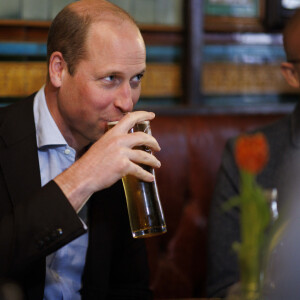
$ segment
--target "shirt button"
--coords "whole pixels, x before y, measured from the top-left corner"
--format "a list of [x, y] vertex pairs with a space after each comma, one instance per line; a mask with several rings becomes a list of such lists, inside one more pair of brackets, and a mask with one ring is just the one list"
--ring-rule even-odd
[[69, 155], [71, 151], [69, 150], [71, 149], [65, 149], [64, 153], [67, 155]]
[[61, 228], [57, 228], [59, 229], [56, 229], [56, 232], [58, 236], [62, 235], [63, 234], [63, 230]]

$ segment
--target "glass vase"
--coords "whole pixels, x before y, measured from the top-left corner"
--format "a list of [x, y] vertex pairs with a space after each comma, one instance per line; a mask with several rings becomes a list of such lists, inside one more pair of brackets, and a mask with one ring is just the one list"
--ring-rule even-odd
[[[265, 244], [261, 245], [253, 243], [250, 245], [241, 245], [241, 247], [247, 247], [247, 254], [244, 258], [241, 254], [239, 257], [239, 261], [240, 281], [232, 286], [229, 290], [228, 295], [226, 298], [228, 300], [262, 300], [261, 285], [264, 274], [263, 258], [265, 257], [264, 250], [265, 252]], [[264, 196], [268, 204], [270, 211], [270, 221], [265, 231], [266, 241], [271, 230], [273, 225], [278, 218], [277, 203], [277, 189], [264, 189]]]

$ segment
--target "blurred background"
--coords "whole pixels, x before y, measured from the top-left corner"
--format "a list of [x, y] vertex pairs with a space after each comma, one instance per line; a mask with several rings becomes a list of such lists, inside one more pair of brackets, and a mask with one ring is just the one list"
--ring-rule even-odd
[[[284, 60], [284, 55], [280, 33], [285, 21], [293, 11], [300, 4], [300, 0], [110, 0], [129, 12], [139, 24], [146, 42], [148, 67], [143, 86], [141, 101], [139, 105], [152, 107], [165, 110], [187, 109], [192, 106], [198, 109], [214, 109], [218, 111], [244, 111], [248, 109], [269, 110], [290, 111], [297, 98], [294, 91], [289, 88], [282, 79], [279, 68], [279, 63]], [[37, 90], [44, 81], [45, 73], [46, 36], [50, 22], [61, 8], [73, 1], [67, 0], [0, 0], [0, 104], [5, 105]]]

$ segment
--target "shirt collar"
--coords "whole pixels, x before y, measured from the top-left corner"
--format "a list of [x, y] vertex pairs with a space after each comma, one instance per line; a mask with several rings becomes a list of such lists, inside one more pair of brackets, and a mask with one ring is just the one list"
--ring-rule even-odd
[[47, 146], [60, 145], [67, 145], [67, 143], [57, 126], [49, 111], [46, 101], [44, 89], [44, 85], [36, 95], [34, 99], [34, 104], [33, 108], [34, 112], [34, 118], [36, 129], [37, 143], [37, 147], [40, 148]]

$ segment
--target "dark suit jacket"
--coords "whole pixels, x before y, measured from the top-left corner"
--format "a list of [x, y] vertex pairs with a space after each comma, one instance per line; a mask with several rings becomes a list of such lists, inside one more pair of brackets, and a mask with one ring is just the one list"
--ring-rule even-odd
[[[66, 198], [55, 182], [51, 181], [41, 188], [35, 129], [33, 114], [33, 102], [34, 94], [27, 99], [18, 103], [1, 109], [0, 114], [0, 241], [0, 277], [17, 281], [23, 288], [27, 298], [31, 300], [42, 299], [43, 295], [45, 276], [45, 257], [85, 232], [81, 222]], [[89, 243], [83, 279], [82, 299], [148, 299], [149, 295], [148, 284], [148, 270], [145, 246], [142, 240], [133, 239], [131, 235], [123, 189], [119, 181], [114, 187], [94, 194], [89, 201]]]
[[[235, 241], [240, 241], [239, 218], [239, 209], [237, 208], [225, 212], [221, 208], [224, 202], [239, 193], [239, 174], [234, 157], [234, 145], [235, 139], [231, 139], [226, 145], [223, 155], [221, 166], [219, 172], [214, 194], [211, 204], [209, 223], [208, 260], [208, 269], [207, 296], [223, 297], [226, 295], [228, 287], [239, 281], [239, 276], [237, 259], [237, 255], [232, 249], [232, 243]], [[264, 170], [257, 176], [257, 181], [263, 188], [272, 188], [276, 187], [278, 191], [278, 205], [279, 215], [282, 211], [284, 203], [287, 207], [287, 199], [292, 200], [290, 196], [287, 197], [288, 192], [293, 190], [299, 186], [300, 178], [299, 172], [300, 168], [300, 105], [297, 105], [293, 113], [279, 121], [258, 130], [263, 133], [267, 138], [270, 150], [270, 155], [268, 163]]]

